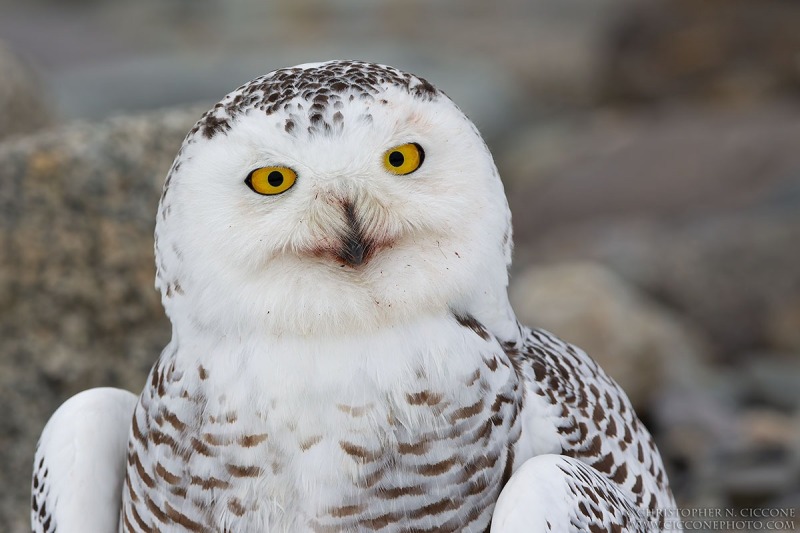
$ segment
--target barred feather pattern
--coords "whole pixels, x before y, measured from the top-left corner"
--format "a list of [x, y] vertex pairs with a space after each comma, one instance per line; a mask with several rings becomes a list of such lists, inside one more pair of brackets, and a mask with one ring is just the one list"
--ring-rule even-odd
[[[45, 461], [45, 457], [40, 452], [40, 447], [37, 446], [34, 462], [34, 469], [32, 483], [31, 516], [33, 533], [56, 533], [56, 524], [52, 514], [52, 500], [50, 499], [49, 468]], [[51, 504], [48, 510], [48, 500]]]
[[[406, 382], [361, 406], [336, 401], [315, 405], [315, 419], [333, 421], [334, 431], [306, 423], [281, 409], [290, 399], [267, 401], [268, 409], [220, 409], [213, 369], [200, 365], [193, 368], [182, 367], [177, 347], [168, 348], [151, 373], [149, 383], [135, 411], [128, 453], [121, 528], [122, 532], [167, 531], [485, 531], [489, 525], [494, 503], [512, 471], [515, 441], [520, 437], [521, 384], [511, 361], [495, 338], [472, 318], [455, 317], [450, 320], [460, 342], [466, 342], [475, 352], [466, 359], [480, 362], [472, 367], [460, 365], [449, 390], [437, 388], [437, 380], [428, 380], [426, 368], [415, 368]], [[324, 465], [312, 472], [310, 464]]]
[[[584, 351], [555, 337], [546, 331], [519, 326], [520, 341], [505, 344], [506, 351], [515, 362], [524, 383], [527, 396], [522, 416], [525, 429], [518, 453], [519, 459], [546, 454], [557, 454], [576, 460], [560, 464], [559, 469], [569, 481], [569, 497], [575, 501], [571, 511], [587, 515], [577, 521], [587, 527], [592, 524], [604, 531], [645, 521], [649, 531], [664, 529], [665, 519], [676, 506], [658, 450], [650, 434], [638, 418], [624, 392]], [[590, 491], [592, 500], [612, 502], [617, 511], [604, 513], [598, 523], [592, 523], [592, 517], [600, 510], [579, 505], [581, 497], [585, 497]], [[555, 469], [556, 478], [542, 479], [541, 483], [556, 483], [561, 476]], [[680, 529], [679, 524], [669, 524], [672, 530]], [[615, 515], [623, 510], [624, 520]], [[576, 517], [569, 519], [573, 526]]]

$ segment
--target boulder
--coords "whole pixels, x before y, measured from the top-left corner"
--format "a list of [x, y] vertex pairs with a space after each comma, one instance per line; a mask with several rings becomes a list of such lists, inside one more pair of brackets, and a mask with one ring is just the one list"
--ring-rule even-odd
[[24, 62], [5, 45], [0, 41], [0, 139], [17, 134], [29, 133], [55, 122], [55, 112], [54, 107], [48, 98], [38, 77], [28, 65]]
[[584, 349], [622, 386], [636, 408], [644, 412], [663, 390], [691, 381], [704, 359], [703, 342], [700, 337], [673, 315], [656, 304], [609, 269], [590, 263], [564, 263], [529, 268], [513, 278], [510, 290], [511, 301], [519, 319], [529, 326], [543, 328]]
[[537, 261], [595, 261], [607, 266], [681, 316], [706, 334], [719, 360], [736, 362], [752, 350], [791, 351], [798, 327], [792, 316], [795, 303], [800, 300], [800, 255], [800, 212], [788, 210], [731, 213], [692, 217], [679, 222], [633, 219], [589, 223], [561, 228], [544, 236], [533, 246], [521, 252], [523, 264], [535, 257]]
[[655, 0], [635, 3], [609, 35], [604, 73], [605, 96], [612, 100], [626, 102], [691, 100], [738, 106], [778, 97], [800, 97], [800, 71], [797, 67], [797, 56], [800, 51], [800, 5], [796, 2], [780, 0]]
[[752, 349], [797, 352], [800, 310], [800, 224], [800, 153], [795, 149], [800, 135], [800, 113], [795, 106], [768, 105], [743, 111], [727, 112], [682, 108], [663, 113], [621, 115], [609, 112], [536, 125], [519, 134], [498, 153], [498, 164], [505, 181], [514, 218], [516, 253], [515, 266], [519, 269], [532, 262], [593, 261], [603, 263], [708, 333], [718, 351], [726, 360]]
[[0, 401], [6, 412], [0, 419], [0, 466], [9, 489], [0, 496], [0, 524], [28, 523], [31, 465], [37, 438], [48, 417], [66, 398], [83, 389], [98, 386], [115, 386], [137, 391], [142, 388], [147, 373], [170, 337], [170, 325], [161, 308], [159, 295], [154, 289], [153, 232], [157, 205], [163, 180], [186, 133], [201, 113], [200, 109], [180, 109], [103, 121], [69, 125], [0, 144], [0, 302]]

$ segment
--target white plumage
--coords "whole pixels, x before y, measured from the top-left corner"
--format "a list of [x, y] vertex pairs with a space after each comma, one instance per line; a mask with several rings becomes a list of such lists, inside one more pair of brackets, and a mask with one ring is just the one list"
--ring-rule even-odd
[[[518, 325], [506, 296], [512, 242], [509, 210], [495, 165], [477, 130], [445, 95], [422, 79], [385, 66], [349, 61], [336, 61], [278, 70], [244, 85], [203, 116], [186, 139], [166, 180], [156, 226], [157, 287], [173, 327], [173, 337], [156, 364], [137, 403], [128, 393], [97, 389], [71, 399], [55, 414], [42, 434], [34, 467], [33, 529], [40, 531], [482, 531], [510, 533], [579, 530], [653, 530], [665, 525], [647, 520], [675, 507], [658, 452], [620, 389], [586, 354], [546, 333]], [[104, 422], [94, 423], [88, 410], [102, 414]]]

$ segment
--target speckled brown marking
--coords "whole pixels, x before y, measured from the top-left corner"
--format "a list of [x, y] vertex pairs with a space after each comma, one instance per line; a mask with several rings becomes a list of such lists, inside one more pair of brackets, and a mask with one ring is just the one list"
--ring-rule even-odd
[[125, 477], [125, 484], [131, 499], [134, 502], [138, 502], [139, 498], [137, 493], [132, 486], [130, 473]]
[[426, 390], [418, 392], [406, 394], [406, 401], [412, 405], [422, 405], [433, 406], [439, 404], [442, 400], [442, 396], [443, 395]]
[[353, 417], [361, 417], [365, 415], [370, 410], [374, 408], [374, 406], [371, 402], [363, 406], [352, 406], [341, 404], [337, 404], [336, 406], [338, 410], [349, 415]]
[[135, 506], [131, 508], [133, 518], [137, 525], [141, 526], [142, 531], [149, 532], [154, 530], [146, 524], [141, 516], [137, 510]]
[[428, 441], [421, 440], [414, 443], [399, 443], [398, 448], [399, 453], [405, 455], [423, 455], [429, 451], [431, 443]]
[[454, 411], [448, 415], [448, 420], [452, 423], [464, 419], [469, 418], [479, 413], [483, 408], [483, 400], [481, 397], [478, 401], [471, 405], [460, 408]]
[[151, 429], [149, 433], [149, 441], [155, 445], [167, 445], [173, 453], [186, 459], [188, 459], [190, 452], [187, 450], [180, 447], [172, 437], [156, 429]]
[[496, 464], [498, 457], [497, 455], [487, 456], [489, 455], [482, 455], [465, 463], [459, 478], [459, 483], [467, 482], [473, 478], [477, 473], [492, 467]]
[[191, 448], [196, 452], [200, 454], [208, 457], [212, 457], [216, 456], [216, 452], [205, 443], [195, 437], [192, 437], [190, 442], [191, 444]]
[[592, 463], [592, 466], [599, 471], [607, 474], [611, 474], [611, 469], [615, 463], [614, 457], [612, 453], [608, 453], [599, 460]]
[[625, 428], [625, 432], [623, 436], [622, 441], [618, 444], [620, 444], [620, 449], [624, 451], [633, 441], [633, 435], [632, 437], [630, 426], [626, 424]]
[[491, 336], [483, 325], [473, 317], [469, 315], [462, 316], [457, 314], [453, 314], [457, 322], [464, 327], [469, 329], [476, 333], [480, 337], [485, 340], [489, 340]]
[[205, 478], [198, 476], [191, 476], [190, 480], [190, 484], [201, 487], [204, 490], [222, 489], [226, 489], [230, 486], [229, 482], [212, 476]]
[[425, 516], [436, 515], [440, 514], [446, 511], [457, 509], [459, 504], [457, 499], [450, 497], [445, 497], [438, 501], [424, 506], [408, 514], [410, 518], [415, 519]]
[[586, 446], [582, 449], [576, 450], [569, 455], [571, 455], [577, 458], [590, 458], [598, 456], [601, 452], [602, 448], [602, 443], [601, 439], [599, 435], [594, 435]]
[[246, 511], [245, 507], [244, 507], [241, 502], [238, 498], [232, 497], [234, 498], [229, 499], [227, 504], [228, 508], [234, 515], [242, 517]]
[[[125, 527], [125, 531], [131, 531], [137, 533], [140, 531], [136, 529], [131, 522], [126, 508], [126, 510], [122, 513], [123, 523]], [[144, 529], [146, 528], [141, 528]]]
[[626, 463], [622, 463], [617, 469], [614, 474], [610, 476], [612, 480], [621, 485], [626, 481], [628, 472]]
[[408, 486], [406, 487], [397, 487], [387, 488], [381, 487], [376, 493], [376, 497], [383, 499], [395, 499], [407, 496], [416, 496], [424, 494], [424, 490], [422, 486]]
[[377, 517], [358, 521], [360, 525], [371, 530], [379, 530], [384, 528], [388, 525], [396, 523], [402, 520], [402, 516], [395, 513], [386, 513]]
[[611, 416], [605, 430], [605, 434], [610, 438], [616, 437], [617, 433], [617, 428], [615, 419]]
[[186, 530], [196, 532], [206, 531], [207, 529], [201, 524], [192, 520], [188, 517], [175, 509], [166, 501], [165, 506], [166, 514], [170, 520], [186, 529]]
[[481, 377], [481, 373], [479, 369], [477, 369], [467, 378], [466, 383], [467, 386], [470, 387], [475, 384], [475, 383]]
[[257, 445], [265, 441], [269, 436], [265, 433], [260, 434], [248, 435], [243, 436], [238, 439], [238, 444], [243, 447], [249, 448]]
[[634, 494], [641, 494], [643, 487], [643, 480], [641, 475], [637, 475], [635, 478], [635, 482], [631, 490]]
[[347, 517], [362, 513], [365, 511], [365, 506], [362, 504], [354, 504], [350, 505], [346, 505], [333, 508], [329, 510], [329, 515], [336, 518], [340, 518]]
[[175, 414], [169, 411], [165, 411], [164, 415], [164, 419], [178, 431], [184, 431], [187, 426], [182, 422], [178, 418]]
[[413, 469], [421, 475], [429, 477], [437, 476], [449, 471], [459, 462], [459, 458], [455, 456], [450, 458], [436, 463], [417, 466]]
[[242, 466], [230, 464], [226, 465], [226, 469], [229, 474], [234, 477], [257, 477], [261, 475], [263, 471], [260, 467], [256, 466]]
[[147, 495], [145, 495], [144, 498], [146, 506], [158, 521], [164, 524], [168, 523], [168, 518], [165, 512], [155, 504], [151, 498]]
[[499, 412], [503, 404], [513, 404], [515, 400], [512, 398], [504, 394], [498, 394], [495, 399], [491, 407], [491, 411], [495, 413]]
[[146, 472], [140, 460], [138, 453], [135, 450], [128, 454], [128, 464], [134, 467], [140, 479], [150, 488], [155, 487], [155, 482], [153, 478]]
[[317, 444], [322, 441], [322, 435], [316, 435], [311, 437], [300, 442], [300, 447], [303, 452], [307, 451]]
[[605, 412], [599, 402], [595, 404], [592, 415], [592, 419], [598, 424], [601, 424], [605, 418]]
[[361, 463], [368, 463], [374, 461], [381, 456], [381, 451], [370, 451], [365, 448], [346, 441], [340, 441], [339, 443], [340, 447], [345, 453]]
[[217, 446], [226, 445], [231, 442], [231, 436], [223, 436], [216, 434], [209, 433], [205, 433], [201, 435], [201, 439], [206, 443], [213, 446]]
[[175, 475], [170, 472], [159, 462], [156, 462], [155, 473], [169, 484], [174, 485], [178, 484], [181, 480], [180, 476]]

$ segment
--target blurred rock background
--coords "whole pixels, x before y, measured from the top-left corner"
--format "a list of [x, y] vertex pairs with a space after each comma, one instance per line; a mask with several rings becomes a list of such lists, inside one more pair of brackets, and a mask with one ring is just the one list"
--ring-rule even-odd
[[446, 91], [477, 124], [488, 140], [503, 175], [515, 219], [516, 255], [510, 292], [521, 320], [547, 328], [585, 348], [625, 387], [663, 452], [681, 507], [800, 507], [800, 31], [800, 3], [783, 0], [451, 0], [226, 1], [0, 0], [0, 406], [0, 522], [12, 533], [27, 531], [30, 466], [37, 436], [51, 412], [70, 395], [92, 386], [121, 386], [136, 391], [170, 335], [153, 283], [152, 229], [160, 186], [183, 136], [204, 109], [239, 84], [272, 69], [312, 60], [350, 57], [388, 63], [422, 75]]

